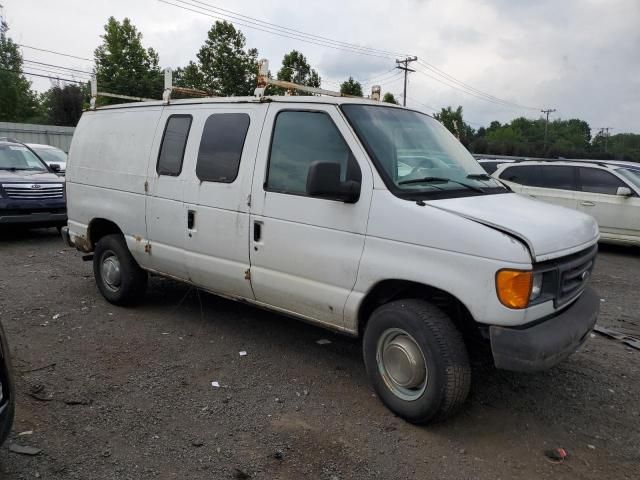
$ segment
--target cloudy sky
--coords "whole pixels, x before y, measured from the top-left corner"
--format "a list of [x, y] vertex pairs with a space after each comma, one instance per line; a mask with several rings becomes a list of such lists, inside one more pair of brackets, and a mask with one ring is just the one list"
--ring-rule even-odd
[[[594, 131], [601, 127], [614, 127], [613, 133], [640, 132], [640, 0], [392, 0], [296, 2], [281, 0], [166, 0], [175, 4], [217, 7], [285, 27], [338, 41], [386, 51], [416, 55], [422, 62], [411, 64], [419, 71], [409, 76], [408, 105], [429, 112], [447, 105], [463, 105], [466, 119], [476, 128], [493, 120], [507, 121], [517, 116], [538, 117], [540, 108], [556, 108], [555, 117], [586, 119]], [[91, 58], [108, 16], [129, 17], [144, 35], [144, 44], [158, 50], [162, 66], [178, 67], [193, 59], [213, 21], [212, 17], [152, 0], [0, 0], [10, 27], [9, 35], [20, 44]], [[380, 83], [384, 92], [401, 93], [403, 79], [395, 67], [393, 55], [371, 56], [287, 38], [237, 24], [247, 37], [248, 46], [259, 48], [260, 56], [269, 59], [272, 72], [278, 70], [283, 54], [293, 49], [301, 50], [322, 76], [324, 88], [335, 89], [349, 74], [363, 81], [368, 92], [371, 84]], [[23, 57], [33, 63], [25, 64], [25, 70], [46, 75], [56, 65], [91, 71], [91, 62], [23, 48]], [[49, 79], [31, 77], [35, 89], [48, 89]], [[434, 73], [433, 66], [446, 74]]]

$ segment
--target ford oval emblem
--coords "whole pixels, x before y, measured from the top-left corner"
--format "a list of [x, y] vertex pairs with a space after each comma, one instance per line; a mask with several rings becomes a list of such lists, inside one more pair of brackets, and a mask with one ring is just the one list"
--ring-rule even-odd
[[37, 184], [32, 184], [31, 187], [31, 189], [40, 189], [42, 188], [41, 185]]

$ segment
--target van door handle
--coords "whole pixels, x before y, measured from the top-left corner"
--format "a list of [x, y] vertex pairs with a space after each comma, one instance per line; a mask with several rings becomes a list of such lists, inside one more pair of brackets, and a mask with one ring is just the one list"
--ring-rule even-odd
[[253, 238], [254, 242], [259, 242], [261, 241], [262, 233], [262, 223], [256, 221], [255, 223], [254, 221]]
[[583, 201], [579, 203], [583, 206], [595, 206], [596, 204], [594, 202], [588, 201]]
[[195, 211], [193, 210], [188, 210], [187, 224], [187, 228], [190, 230], [194, 229], [195, 221]]

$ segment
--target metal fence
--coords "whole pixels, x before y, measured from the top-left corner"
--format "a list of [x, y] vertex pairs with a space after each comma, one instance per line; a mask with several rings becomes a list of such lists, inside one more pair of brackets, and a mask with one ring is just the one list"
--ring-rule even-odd
[[9, 137], [25, 143], [34, 143], [45, 144], [57, 147], [68, 153], [75, 127], [68, 127], [48, 125], [29, 124], [0, 122], [0, 137]]

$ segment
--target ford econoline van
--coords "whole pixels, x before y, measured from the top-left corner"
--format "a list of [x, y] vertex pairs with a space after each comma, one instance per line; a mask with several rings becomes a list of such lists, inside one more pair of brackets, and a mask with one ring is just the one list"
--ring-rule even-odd
[[110, 303], [129, 304], [143, 297], [149, 273], [172, 277], [225, 297], [257, 305], [362, 339], [364, 362], [372, 384], [380, 399], [395, 413], [416, 424], [447, 418], [465, 402], [471, 378], [466, 342], [479, 338], [489, 344], [497, 368], [528, 372], [550, 368], [571, 354], [585, 341], [596, 320], [600, 300], [588, 285], [597, 252], [599, 230], [591, 216], [516, 194], [499, 181], [490, 177], [470, 154], [442, 125], [428, 115], [402, 107], [350, 97], [276, 97], [216, 98], [123, 104], [85, 112], [75, 131], [67, 165], [68, 227], [62, 231], [67, 242], [92, 256], [97, 288]]

